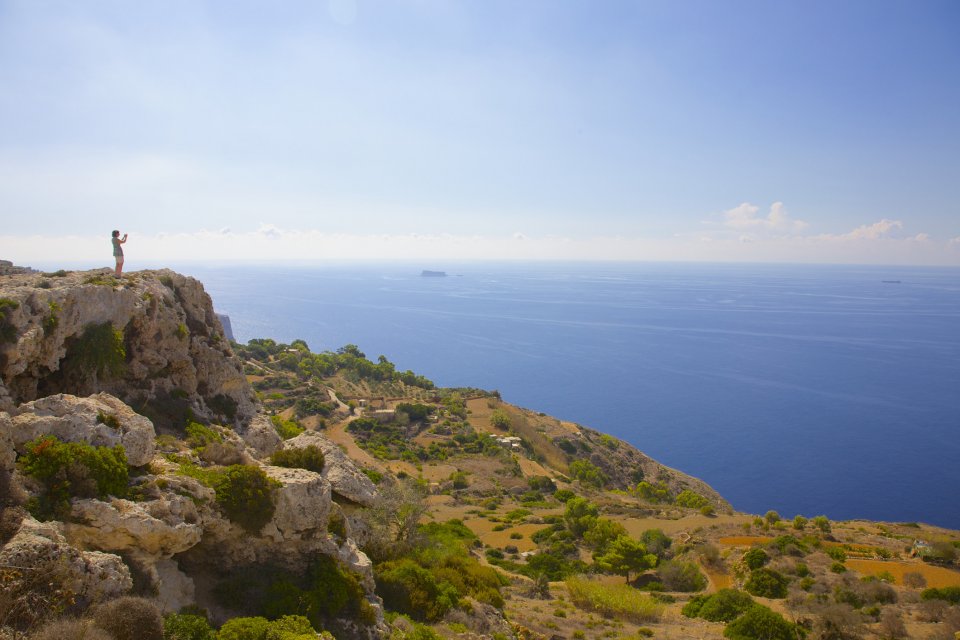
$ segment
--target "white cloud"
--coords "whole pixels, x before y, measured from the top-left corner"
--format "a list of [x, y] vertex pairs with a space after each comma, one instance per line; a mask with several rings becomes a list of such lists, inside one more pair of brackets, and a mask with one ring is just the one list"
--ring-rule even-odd
[[732, 229], [741, 230], [772, 231], [786, 233], [798, 233], [809, 225], [804, 221], [791, 219], [783, 203], [778, 201], [772, 204], [767, 215], [762, 217], [758, 216], [760, 210], [758, 206], [745, 202], [731, 209], [724, 211], [724, 226]]
[[903, 221], [883, 219], [870, 225], [863, 225], [839, 237], [851, 239], [866, 239], [873, 240], [888, 237], [895, 232], [903, 229]]

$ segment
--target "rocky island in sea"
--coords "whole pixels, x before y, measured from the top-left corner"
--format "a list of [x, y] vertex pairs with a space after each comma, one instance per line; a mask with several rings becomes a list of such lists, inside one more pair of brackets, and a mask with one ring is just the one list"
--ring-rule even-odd
[[386, 357], [370, 358], [356, 344], [317, 354], [303, 340], [285, 344], [266, 338], [231, 344], [200, 281], [166, 270], [134, 272], [118, 280], [107, 270], [43, 273], [7, 266], [0, 278], [0, 575], [0, 622], [7, 637], [176, 638], [514, 638], [692, 637], [703, 638], [890, 637], [947, 638], [960, 629], [959, 533], [919, 523], [837, 522], [815, 514], [740, 514], [705, 482], [664, 466], [627, 443], [579, 425], [506, 403], [496, 393], [473, 388], [441, 389], [419, 373], [398, 370]]

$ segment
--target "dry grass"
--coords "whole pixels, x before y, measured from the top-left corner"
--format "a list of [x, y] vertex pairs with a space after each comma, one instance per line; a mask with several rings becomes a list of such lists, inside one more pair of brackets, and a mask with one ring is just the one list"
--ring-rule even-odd
[[635, 622], [656, 622], [661, 619], [666, 607], [649, 596], [626, 584], [606, 584], [580, 577], [573, 577], [565, 581], [570, 601], [579, 607], [606, 616], [625, 619]]
[[897, 584], [903, 585], [903, 574], [913, 572], [922, 574], [927, 582], [927, 586], [939, 588], [950, 586], [960, 586], [960, 572], [955, 571], [941, 567], [930, 565], [922, 562], [869, 560], [863, 559], [848, 559], [844, 564], [849, 568], [863, 575], [871, 575], [876, 576], [886, 571], [894, 576]]
[[769, 537], [757, 536], [729, 536], [727, 537], [721, 537], [718, 542], [723, 546], [746, 547], [750, 547], [756, 544], [766, 544], [773, 539]]

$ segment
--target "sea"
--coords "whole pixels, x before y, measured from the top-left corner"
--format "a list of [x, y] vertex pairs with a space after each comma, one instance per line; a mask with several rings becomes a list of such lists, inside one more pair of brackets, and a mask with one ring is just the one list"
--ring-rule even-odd
[[[742, 264], [614, 263], [394, 264], [177, 266], [179, 270], [202, 280], [218, 312], [229, 315], [238, 342], [264, 336], [285, 342], [303, 338], [314, 352], [355, 344], [373, 361], [380, 355], [445, 387], [469, 386], [499, 391], [504, 400], [617, 436], [664, 464], [705, 480], [741, 511], [759, 514], [775, 509], [782, 517], [826, 515], [830, 518], [930, 523], [960, 529], [960, 268]], [[423, 277], [422, 269], [444, 271], [445, 277]]]

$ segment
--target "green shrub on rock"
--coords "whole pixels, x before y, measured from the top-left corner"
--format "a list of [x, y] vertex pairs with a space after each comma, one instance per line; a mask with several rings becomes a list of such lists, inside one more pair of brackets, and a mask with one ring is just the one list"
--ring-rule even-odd
[[279, 484], [267, 476], [263, 470], [254, 465], [233, 465], [214, 475], [211, 482], [216, 494], [216, 501], [231, 521], [235, 522], [251, 533], [256, 533], [272, 518], [275, 510], [274, 491]]
[[308, 445], [306, 448], [282, 449], [275, 452], [271, 455], [270, 460], [271, 465], [289, 468], [299, 468], [304, 469], [318, 473], [322, 472], [325, 462], [323, 451], [315, 445]]
[[85, 443], [66, 443], [49, 434], [28, 443], [26, 452], [19, 461], [22, 472], [40, 482], [43, 491], [27, 505], [35, 516], [43, 520], [64, 516], [69, 510], [69, 502], [72, 497], [103, 497], [107, 495], [122, 497], [126, 496], [129, 474], [124, 448], [119, 445], [112, 447], [94, 447]]

